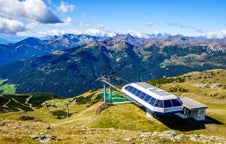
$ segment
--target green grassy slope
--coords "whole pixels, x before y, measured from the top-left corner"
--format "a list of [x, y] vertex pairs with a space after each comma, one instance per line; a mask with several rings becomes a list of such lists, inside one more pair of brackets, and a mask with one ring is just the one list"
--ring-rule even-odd
[[[98, 115], [96, 115], [96, 111], [101, 105], [103, 100], [98, 95], [100, 91], [90, 91], [69, 99], [43, 99], [43, 103], [45, 102], [49, 107], [44, 106], [33, 108], [34, 111], [22, 112], [21, 111], [17, 112], [4, 113], [0, 114], [0, 118], [5, 118], [14, 120], [18, 120], [21, 115], [33, 115], [36, 120], [51, 124], [58, 127], [55, 132], [60, 138], [63, 134], [69, 137], [68, 141], [79, 142], [71, 137], [75, 134], [80, 136], [81, 133], [86, 134], [90, 130], [92, 134], [88, 135], [90, 140], [96, 138], [102, 139], [105, 137], [109, 137], [109, 139], [117, 139], [121, 130], [135, 134], [132, 137], [137, 140], [138, 132], [148, 132], [153, 133], [157, 131], [159, 132], [163, 132], [167, 130], [174, 130], [177, 134], [187, 135], [187, 136], [182, 143], [191, 143], [189, 139], [190, 135], [206, 135], [210, 137], [216, 136], [221, 137], [226, 139], [226, 99], [225, 95], [226, 85], [226, 70], [218, 69], [220, 70], [213, 70], [201, 72], [196, 72], [190, 73], [176, 77], [173, 77], [150, 81], [147, 82], [157, 86], [178, 96], [184, 96], [189, 97], [205, 104], [208, 106], [206, 113], [207, 117], [205, 123], [201, 127], [192, 121], [182, 120], [173, 116], [164, 117], [160, 117], [157, 119], [146, 119], [146, 113], [134, 104], [119, 104], [110, 106], [104, 110]], [[51, 113], [55, 111], [61, 111], [66, 112], [67, 108], [65, 104], [70, 101], [69, 107], [70, 117], [68, 118], [64, 117], [59, 119]], [[28, 95], [26, 99], [14, 98], [16, 101], [23, 103], [31, 104]], [[166, 140], [159, 137], [156, 139], [158, 143], [173, 143], [173, 141]], [[7, 103], [9, 98], [1, 96], [1, 104]], [[49, 106], [53, 104], [58, 107]], [[57, 131], [61, 129], [61, 134]], [[149, 139], [151, 141], [157, 137]], [[199, 143], [197, 142], [192, 141], [192, 143]], [[66, 127], [68, 130], [64, 131]], [[134, 142], [141, 142], [139, 140]], [[85, 131], [81, 130], [85, 128]], [[85, 142], [81, 140], [80, 142]]]
[[59, 96], [49, 93], [33, 93], [29, 94], [4, 94], [0, 95], [0, 112], [18, 111], [34, 111], [32, 110], [36, 107], [41, 107], [41, 104], [47, 100], [56, 99], [56, 98], [60, 98]]
[[5, 79], [0, 79], [0, 95], [1, 93], [6, 94], [14, 94], [16, 90], [16, 86], [13, 84], [8, 84], [7, 81], [9, 80]]

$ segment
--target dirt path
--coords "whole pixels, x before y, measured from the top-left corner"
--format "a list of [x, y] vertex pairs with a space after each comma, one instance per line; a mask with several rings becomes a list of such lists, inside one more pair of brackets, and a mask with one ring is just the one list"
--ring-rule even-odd
[[29, 105], [32, 109], [32, 104], [28, 103], [29, 101], [32, 97], [31, 94], [26, 100], [25, 104]]
[[7, 102], [2, 106], [5, 107], [9, 107], [7, 106], [11, 101], [9, 98], [8, 102]]
[[[86, 113], [90, 111], [92, 111], [98, 109], [98, 107], [103, 103], [98, 103], [82, 111], [76, 115], [74, 119], [66, 121], [59, 123], [53, 124], [56, 125], [60, 125], [70, 123], [77, 121], [78, 121], [79, 118]], [[91, 121], [92, 119], [93, 121], [93, 117], [97, 116], [95, 115], [94, 115], [87, 117], [87, 119], [88, 120], [85, 124], [81, 125], [84, 126], [90, 123]]]

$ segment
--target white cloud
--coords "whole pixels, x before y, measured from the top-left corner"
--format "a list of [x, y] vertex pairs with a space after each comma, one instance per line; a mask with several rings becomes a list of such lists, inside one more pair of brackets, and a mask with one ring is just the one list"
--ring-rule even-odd
[[116, 35], [116, 33], [115, 32], [105, 31], [97, 29], [88, 29], [84, 31], [84, 34], [88, 34], [94, 36], [107, 36], [112, 37]]
[[32, 30], [40, 25], [39, 23], [35, 22], [30, 22], [32, 23], [28, 23], [26, 26], [26, 27], [28, 30]]
[[149, 27], [153, 26], [153, 23], [149, 22], [147, 22], [147, 26], [151, 26]]
[[88, 29], [83, 32], [86, 34], [87, 34], [95, 36], [105, 36], [106, 34], [107, 33], [98, 29]]
[[88, 18], [89, 18], [87, 14], [87, 13], [84, 12], [83, 11], [82, 16], [87, 19]]
[[206, 34], [207, 38], [222, 38], [226, 37], [226, 30], [220, 30], [222, 31], [210, 32], [209, 32]]
[[51, 35], [59, 35], [60, 33], [60, 31], [56, 29], [48, 31], [48, 34]]
[[57, 27], [62, 27], [68, 25], [72, 22], [72, 18], [71, 17], [67, 17], [64, 21], [63, 23], [57, 23], [53, 25]]
[[166, 24], [171, 27], [177, 27], [184, 28], [185, 26], [185, 25], [175, 22], [170, 22]]
[[97, 27], [101, 28], [105, 28], [105, 25], [101, 24], [97, 24]]
[[35, 34], [40, 36], [38, 37], [51, 36], [56, 35], [60, 35], [67, 34], [67, 33], [79, 35], [80, 34], [86, 34], [94, 36], [105, 36], [112, 37], [116, 35], [116, 33], [114, 32], [107, 31], [103, 31], [98, 29], [94, 29], [80, 30], [72, 29], [62, 30], [54, 29], [52, 30], [40, 32], [37, 34]]
[[73, 12], [75, 8], [75, 5], [69, 4], [62, 1], [61, 0], [61, 4], [58, 8], [59, 11], [64, 12]]
[[[60, 23], [62, 22], [58, 17], [51, 12], [42, 0], [17, 0], [0, 0], [0, 6], [1, 4], [0, 13], [0, 18], [2, 22], [7, 20], [7, 26], [4, 26], [9, 28], [13, 26], [15, 31], [11, 31], [11, 33], [16, 33], [20, 31], [24, 31], [27, 29], [23, 28], [20, 28], [25, 25], [27, 24], [25, 23], [35, 23], [35, 22], [47, 24]], [[16, 25], [19, 27], [15, 28], [15, 26]], [[5, 31], [1, 31], [2, 33]], [[32, 25], [28, 26], [29, 27]]]
[[7, 19], [5, 18], [0, 18], [0, 33], [9, 34], [16, 34], [18, 32], [24, 31], [28, 29], [20, 22], [21, 21]]
[[67, 17], [65, 21], [64, 22], [64, 23], [69, 24], [72, 22], [72, 18], [71, 17]]
[[76, 22], [76, 26], [83, 27], [89, 27], [90, 26], [89, 23], [78, 22], [77, 24]]
[[196, 26], [189, 25], [188, 27], [192, 29], [196, 32], [201, 33], [205, 32], [200, 28], [194, 27]]
[[30, 0], [22, 1], [14, 0], [10, 0], [4, 1], [6, 0], [0, 0], [0, 5], [2, 6], [0, 10], [0, 16], [3, 17], [11, 19], [27, 19], [37, 21], [41, 23], [59, 23], [62, 21], [50, 11], [42, 0]]
[[[34, 35], [38, 36], [37, 35], [40, 37], [50, 36], [59, 35], [64, 33], [64, 31], [61, 31], [57, 29], [52, 29], [52, 30], [37, 32], [39, 33]], [[66, 33], [66, 32], [65, 31], [65, 33]]]
[[99, 28], [103, 30], [107, 30], [106, 26], [102, 24], [98, 24], [96, 25], [98, 29]]
[[203, 33], [204, 31], [202, 29], [192, 25], [185, 25], [180, 23], [174, 22], [170, 22], [166, 24], [171, 27], [173, 27], [187, 28], [188, 28], [195, 31], [195, 32], [199, 33]]
[[148, 36], [148, 34], [142, 32], [136, 31], [128, 30], [128, 33], [133, 36], [140, 38], [148, 38], [151, 36]]

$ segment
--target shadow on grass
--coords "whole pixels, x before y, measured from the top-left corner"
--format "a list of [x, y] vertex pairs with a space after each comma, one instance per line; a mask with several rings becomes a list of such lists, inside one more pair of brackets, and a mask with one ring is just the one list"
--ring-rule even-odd
[[205, 124], [215, 124], [222, 125], [225, 124], [215, 119], [208, 116], [206, 116], [205, 119]]
[[158, 115], [157, 118], [160, 122], [172, 129], [180, 131], [190, 131], [194, 130], [205, 129], [205, 125], [210, 124], [223, 124], [223, 123], [215, 119], [208, 116], [206, 116], [206, 120], [204, 121], [197, 121], [191, 118], [185, 119], [183, 119], [177, 116], [173, 115]]

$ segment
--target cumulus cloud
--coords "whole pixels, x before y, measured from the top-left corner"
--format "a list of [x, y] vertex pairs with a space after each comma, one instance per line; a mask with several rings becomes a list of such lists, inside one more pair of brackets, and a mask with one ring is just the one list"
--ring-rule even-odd
[[43, 1], [39, 0], [28, 0], [22, 1], [14, 0], [10, 0], [4, 1], [6, 0], [0, 0], [0, 5], [2, 6], [0, 10], [0, 16], [3, 17], [11, 19], [27, 19], [37, 21], [41, 23], [58, 23], [62, 22], [59, 18], [52, 13], [44, 3]]
[[23, 31], [27, 30], [26, 28], [20, 21], [7, 19], [5, 18], [1, 18], [0, 21], [0, 33], [9, 34], [17, 34], [15, 33]]
[[[62, 23], [62, 21], [55, 15], [51, 12], [42, 0], [22, 0], [24, 1], [18, 0], [10, 0], [4, 1], [6, 0], [0, 0], [1, 9], [0, 10], [0, 17], [2, 25], [1, 25], [0, 29], [6, 29], [5, 32], [6, 32], [11, 29], [11, 33], [16, 33], [18, 32], [27, 30], [25, 26], [24, 27], [25, 23], [30, 22], [34, 23], [36, 22], [46, 24]], [[1, 31], [2, 33], [5, 31]], [[4, 25], [2, 24], [5, 23]]]
[[31, 22], [30, 24], [29, 22], [26, 26], [27, 29], [30, 30], [31, 30], [39, 26], [40, 26], [40, 24], [36, 22]]
[[53, 25], [57, 27], [62, 27], [68, 25], [72, 22], [72, 18], [71, 17], [67, 17], [63, 22], [64, 23], [59, 23]]
[[62, 1], [61, 0], [61, 4], [58, 8], [59, 11], [64, 12], [73, 12], [75, 8], [75, 5], [69, 4]]
[[226, 30], [222, 30], [220, 31], [212, 32], [208, 32], [206, 36], [208, 37], [206, 38], [222, 38], [226, 37]]

